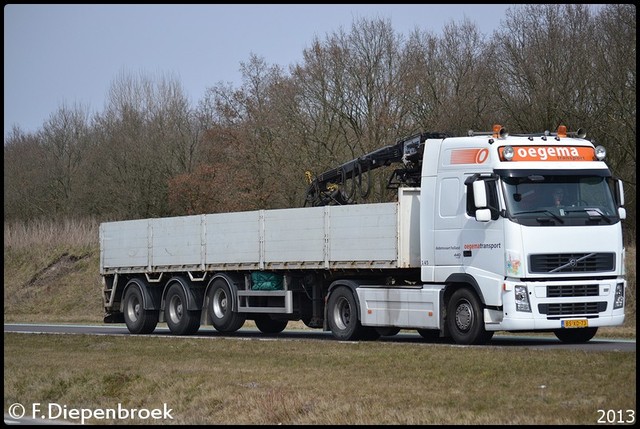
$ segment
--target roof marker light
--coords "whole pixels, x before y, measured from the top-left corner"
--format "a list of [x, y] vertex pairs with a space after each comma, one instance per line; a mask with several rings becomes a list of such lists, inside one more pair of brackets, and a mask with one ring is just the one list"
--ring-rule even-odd
[[606, 155], [606, 150], [603, 146], [599, 145], [595, 148], [595, 153], [596, 157], [599, 161], [603, 161], [605, 159]]
[[566, 138], [567, 136], [567, 127], [564, 125], [559, 125], [558, 129], [557, 130], [557, 136], [561, 138]]

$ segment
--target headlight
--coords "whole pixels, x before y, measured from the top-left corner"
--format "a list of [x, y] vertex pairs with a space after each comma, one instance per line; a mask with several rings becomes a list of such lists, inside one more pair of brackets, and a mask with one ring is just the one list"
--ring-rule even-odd
[[505, 146], [502, 153], [504, 160], [509, 161], [511, 161], [513, 158], [514, 154], [514, 150], [512, 146]]
[[526, 286], [517, 285], [514, 287], [514, 291], [516, 306], [516, 310], [524, 312], [531, 312], [531, 308], [528, 296], [528, 291]]
[[617, 283], [616, 286], [614, 301], [614, 309], [622, 308], [624, 305], [624, 283]]

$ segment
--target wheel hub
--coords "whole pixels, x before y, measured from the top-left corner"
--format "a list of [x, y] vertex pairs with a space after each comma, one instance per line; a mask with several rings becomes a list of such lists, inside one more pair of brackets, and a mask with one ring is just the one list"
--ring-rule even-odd
[[473, 311], [471, 307], [470, 303], [465, 301], [458, 305], [456, 309], [455, 319], [457, 327], [462, 331], [467, 331], [471, 325], [473, 321]]

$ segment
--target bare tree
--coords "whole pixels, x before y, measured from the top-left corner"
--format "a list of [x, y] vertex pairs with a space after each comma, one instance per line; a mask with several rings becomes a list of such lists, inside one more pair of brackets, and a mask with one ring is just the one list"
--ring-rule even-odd
[[47, 190], [49, 179], [45, 173], [46, 167], [45, 154], [38, 134], [23, 132], [19, 127], [14, 126], [4, 142], [4, 221], [15, 219], [28, 220], [46, 216], [51, 213], [50, 200]]
[[469, 129], [485, 129], [495, 120], [493, 108], [496, 98], [492, 88], [493, 76], [491, 63], [488, 59], [489, 53], [488, 44], [476, 25], [465, 19], [459, 24], [452, 22], [448, 23], [439, 37], [429, 32], [416, 30], [411, 34], [405, 47], [403, 57], [408, 71], [404, 83], [404, 88], [413, 120], [415, 131], [440, 131], [455, 134], [465, 133]]
[[90, 148], [88, 117], [88, 106], [76, 105], [72, 107], [63, 105], [45, 122], [41, 136], [41, 143], [45, 157], [46, 173], [50, 179], [48, 187], [53, 212], [65, 216], [72, 215], [80, 210], [78, 197], [80, 189], [81, 177], [85, 174], [89, 167], [86, 163], [87, 154]]
[[629, 219], [626, 223], [627, 236], [635, 238], [636, 224], [636, 133], [637, 114], [636, 93], [636, 6], [631, 4], [611, 4], [603, 7], [597, 19], [596, 42], [593, 47], [594, 57], [593, 65], [594, 86], [598, 91], [592, 99], [595, 105], [593, 119], [589, 121], [593, 136], [607, 148], [608, 162], [615, 174], [624, 179], [625, 187], [626, 205]]
[[[271, 89], [281, 80], [282, 72], [278, 67], [270, 66], [261, 58], [251, 54], [249, 61], [241, 63], [243, 85], [237, 90], [228, 85], [220, 83], [208, 89], [204, 100], [199, 104], [198, 116], [207, 129], [203, 137], [203, 156], [200, 160], [215, 168], [215, 176], [209, 171], [209, 176], [215, 179], [209, 191], [211, 195], [208, 200], [217, 206], [208, 208], [214, 211], [225, 211], [228, 207], [255, 208], [268, 208], [278, 204], [274, 200], [280, 187], [279, 164], [289, 161], [283, 157], [277, 144], [279, 130], [275, 120], [276, 116], [273, 106]], [[193, 176], [189, 179], [197, 182], [198, 178]], [[234, 184], [231, 188], [227, 184]]]
[[[294, 84], [300, 92], [298, 99], [298, 129], [304, 130], [303, 137], [309, 162], [309, 169], [317, 174], [385, 145], [393, 143], [406, 128], [410, 117], [402, 90], [404, 69], [401, 54], [402, 38], [394, 34], [391, 24], [388, 20], [377, 19], [372, 21], [358, 20], [353, 23], [349, 33], [339, 30], [328, 36], [325, 42], [315, 39], [311, 48], [304, 51], [304, 63], [295, 67], [293, 71]], [[371, 199], [384, 200], [388, 198], [385, 191], [386, 180], [376, 176], [376, 187]]]
[[496, 101], [496, 97], [492, 90], [493, 70], [484, 36], [480, 33], [475, 24], [465, 19], [459, 25], [452, 22], [446, 25], [439, 41], [435, 60], [439, 64], [442, 75], [438, 78], [443, 82], [441, 99], [444, 105], [440, 112], [439, 119], [441, 128], [456, 134], [460, 135], [471, 129], [487, 129], [495, 119], [491, 107]]
[[160, 216], [169, 213], [167, 191], [168, 181], [175, 174], [180, 174], [192, 168], [198, 141], [191, 128], [193, 120], [187, 99], [175, 78], [164, 76], [157, 80], [143, 74], [136, 76], [122, 72], [114, 81], [109, 91], [107, 103], [104, 113], [96, 118], [97, 131], [96, 136], [101, 146], [96, 167], [100, 175], [105, 197], [115, 213], [127, 213], [132, 217]]
[[297, 149], [304, 152], [308, 163], [306, 168], [317, 173], [343, 160], [344, 155], [340, 148], [350, 139], [345, 134], [348, 127], [348, 114], [344, 114], [343, 99], [346, 85], [343, 59], [346, 55], [336, 41], [330, 42], [325, 46], [316, 38], [311, 47], [303, 51], [304, 64], [294, 66], [293, 77], [297, 100], [291, 100], [291, 116], [294, 129], [298, 130], [300, 138], [300, 144]]
[[559, 124], [563, 124], [575, 129], [578, 120], [589, 115], [590, 88], [594, 88], [591, 70], [592, 66], [590, 48], [593, 44], [594, 25], [588, 5], [579, 4], [557, 5], [550, 4], [540, 5], [530, 4], [508, 9], [505, 23], [495, 35], [495, 51], [492, 55], [496, 72], [496, 87], [506, 122], [510, 123], [512, 130], [521, 132], [542, 129], [555, 130]]

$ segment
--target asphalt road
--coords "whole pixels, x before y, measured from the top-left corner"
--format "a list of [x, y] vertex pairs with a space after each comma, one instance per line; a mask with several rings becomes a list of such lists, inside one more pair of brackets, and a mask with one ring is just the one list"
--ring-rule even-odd
[[[523, 347], [541, 349], [568, 349], [588, 351], [605, 351], [636, 352], [636, 340], [606, 338], [597, 336], [585, 344], [569, 344], [563, 343], [552, 334], [544, 335], [508, 334], [496, 333], [488, 345], [480, 346], [464, 346], [455, 344], [450, 341], [442, 341], [434, 342], [423, 339], [417, 332], [403, 331], [396, 335], [388, 337], [382, 337], [376, 341], [398, 343], [409, 343], [455, 347]], [[236, 338], [244, 340], [302, 340], [337, 341], [330, 332], [326, 332], [319, 329], [286, 329], [277, 335], [267, 335], [262, 333], [255, 328], [243, 328], [233, 334], [224, 334], [220, 333], [210, 326], [202, 326], [197, 334], [189, 336], [189, 338], [213, 339], [220, 338]], [[131, 335], [124, 324], [87, 325], [71, 324], [10, 324], [4, 323], [4, 332], [104, 335], [116, 335], [127, 336]], [[164, 323], [159, 325], [152, 335], [164, 337], [174, 337]]]

